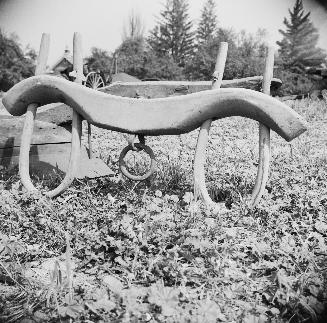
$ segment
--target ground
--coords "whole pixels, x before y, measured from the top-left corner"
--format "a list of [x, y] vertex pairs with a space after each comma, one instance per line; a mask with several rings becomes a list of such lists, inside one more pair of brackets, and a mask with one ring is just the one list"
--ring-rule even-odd
[[[258, 127], [256, 122], [240, 118], [230, 118], [214, 122], [208, 152], [206, 178], [210, 194], [220, 205], [210, 210], [192, 199], [192, 164], [197, 131], [182, 136], [145, 138], [157, 156], [158, 168], [156, 176], [144, 182], [136, 183], [125, 179], [118, 173], [118, 156], [126, 141], [121, 134], [93, 128], [93, 143], [96, 156], [104, 160], [117, 174], [111, 178], [77, 181], [61, 196], [51, 200], [41, 195], [32, 195], [25, 192], [19, 181], [16, 170], [1, 169], [0, 177], [0, 321], [5, 322], [242, 322], [327, 322], [326, 264], [327, 250], [327, 101], [307, 99], [288, 103], [309, 121], [308, 131], [288, 144], [276, 134], [272, 134], [272, 160], [269, 180], [262, 200], [254, 210], [249, 209], [246, 202], [255, 179], [258, 153]], [[54, 173], [51, 180], [35, 180], [39, 188], [53, 187], [60, 181]]]

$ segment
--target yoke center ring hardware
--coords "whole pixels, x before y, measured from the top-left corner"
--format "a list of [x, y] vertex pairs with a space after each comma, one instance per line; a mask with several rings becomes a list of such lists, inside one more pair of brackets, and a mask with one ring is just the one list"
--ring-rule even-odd
[[119, 167], [123, 175], [124, 175], [128, 178], [135, 181], [141, 181], [146, 179], [150, 177], [156, 170], [156, 162], [154, 153], [150, 147], [144, 144], [139, 142], [134, 144], [138, 151], [142, 150], [146, 152], [149, 156], [151, 160], [150, 168], [147, 172], [142, 175], [136, 175], [132, 174], [128, 171], [126, 163], [124, 160], [125, 157], [129, 151], [133, 150], [133, 147], [130, 145], [126, 146], [122, 151], [119, 158]]
[[137, 148], [135, 144], [136, 144], [135, 139], [136, 141], [136, 137], [138, 137], [139, 143], [143, 144], [144, 146], [145, 144], [145, 139], [144, 135], [140, 135], [140, 134], [138, 135], [130, 135], [127, 137], [127, 141], [129, 146], [133, 148], [132, 149], [133, 151], [137, 151], [141, 150], [141, 148]]

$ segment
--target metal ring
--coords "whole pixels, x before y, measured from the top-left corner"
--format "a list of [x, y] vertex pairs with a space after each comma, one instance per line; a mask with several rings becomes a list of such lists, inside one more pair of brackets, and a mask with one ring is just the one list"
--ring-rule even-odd
[[135, 147], [139, 150], [143, 150], [148, 154], [151, 159], [150, 169], [144, 174], [142, 175], [134, 175], [130, 173], [127, 169], [126, 163], [125, 163], [124, 159], [128, 152], [134, 149], [131, 145], [126, 146], [122, 151], [119, 158], [119, 166], [122, 173], [124, 175], [128, 178], [135, 181], [141, 181], [146, 179], [150, 177], [156, 170], [156, 163], [155, 156], [151, 148], [148, 146], [142, 143], [134, 143]]

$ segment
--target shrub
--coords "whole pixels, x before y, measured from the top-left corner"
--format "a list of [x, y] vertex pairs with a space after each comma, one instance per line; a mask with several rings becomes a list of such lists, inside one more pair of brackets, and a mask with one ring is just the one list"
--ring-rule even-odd
[[283, 83], [282, 85], [277, 92], [278, 97], [279, 96], [294, 95], [298, 95], [310, 93], [316, 86], [316, 82], [309, 77], [305, 74], [301, 74], [295, 73], [288, 71], [277, 71], [276, 76], [277, 77], [281, 79]]

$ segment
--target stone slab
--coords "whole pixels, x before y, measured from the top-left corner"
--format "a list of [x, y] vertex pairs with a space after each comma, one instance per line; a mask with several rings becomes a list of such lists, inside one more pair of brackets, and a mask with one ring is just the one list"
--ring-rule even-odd
[[[71, 147], [71, 143], [59, 143], [53, 144], [32, 145], [30, 151], [30, 173], [34, 173], [42, 177], [46, 177], [56, 172], [57, 172], [63, 176], [68, 168]], [[97, 158], [89, 159], [86, 148], [82, 145], [79, 167], [75, 178], [92, 178], [108, 176], [113, 176], [114, 174], [108, 166], [101, 160]], [[19, 147], [10, 147], [12, 148], [0, 149], [0, 165], [4, 166], [8, 168], [14, 167], [19, 164]]]
[[[30, 171], [36, 173], [41, 176], [46, 176], [51, 174], [54, 170], [64, 174], [68, 167], [71, 145], [71, 133], [63, 127], [43, 121], [35, 121], [35, 124], [30, 151]], [[22, 130], [23, 128], [24, 118], [16, 118], [9, 116], [0, 116], [0, 165], [10, 168], [19, 164], [19, 154]], [[113, 173], [103, 161], [97, 158], [89, 159], [86, 148], [82, 145], [80, 163], [77, 178], [82, 178], [86, 177], [91, 178], [114, 175]]]
[[[37, 120], [35, 122], [33, 135], [31, 144], [35, 145], [47, 143], [47, 144], [60, 143], [67, 143], [71, 141], [71, 133], [64, 128], [52, 123]], [[6, 116], [2, 115], [0, 118], [0, 149], [11, 147], [20, 147], [21, 138], [24, 122], [24, 117], [18, 117]]]

